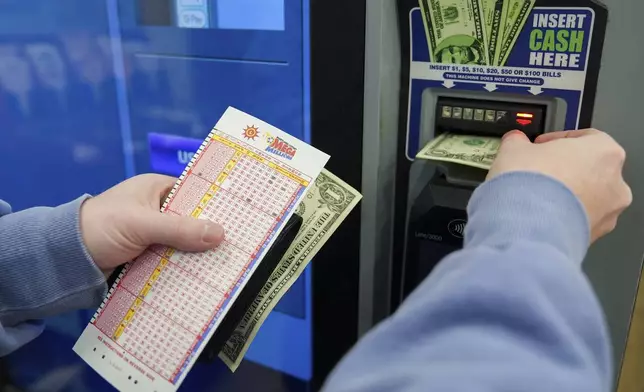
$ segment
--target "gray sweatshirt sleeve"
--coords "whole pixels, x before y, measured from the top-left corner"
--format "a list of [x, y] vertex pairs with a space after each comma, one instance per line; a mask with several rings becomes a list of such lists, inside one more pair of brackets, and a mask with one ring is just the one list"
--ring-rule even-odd
[[79, 220], [80, 206], [89, 196], [84, 196], [72, 202], [54, 208], [38, 207], [10, 214], [8, 203], [0, 202], [0, 356], [6, 355], [32, 340], [39, 335], [43, 327], [40, 319], [78, 309], [89, 309], [98, 307], [107, 289], [104, 275], [96, 266], [85, 248], [80, 232]]

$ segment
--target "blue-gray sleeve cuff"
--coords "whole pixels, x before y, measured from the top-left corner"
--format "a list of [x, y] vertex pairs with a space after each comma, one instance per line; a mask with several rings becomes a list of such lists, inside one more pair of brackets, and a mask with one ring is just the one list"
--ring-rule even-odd
[[11, 241], [0, 246], [5, 253], [0, 256], [0, 264], [3, 268], [3, 275], [0, 279], [1, 293], [3, 302], [0, 307], [0, 322], [7, 327], [29, 320], [39, 319], [79, 309], [89, 309], [98, 307], [107, 291], [105, 276], [94, 263], [84, 244], [80, 230], [80, 209], [83, 202], [90, 196], [86, 195], [71, 202], [54, 208], [38, 207], [7, 215], [0, 219], [0, 231], [8, 236], [2, 241]]
[[526, 240], [552, 246], [580, 265], [586, 254], [590, 240], [590, 230], [588, 218], [584, 207], [575, 195], [562, 183], [548, 176], [530, 172], [510, 172], [497, 177], [481, 185], [475, 192], [468, 206], [469, 220], [465, 236], [465, 247], [482, 246], [504, 248], [518, 240]]
[[51, 253], [56, 263], [58, 274], [62, 287], [68, 287], [75, 290], [84, 291], [88, 289], [92, 292], [84, 292], [88, 299], [77, 303], [84, 308], [91, 308], [99, 306], [107, 291], [105, 275], [95, 264], [84, 243], [80, 228], [80, 211], [82, 204], [91, 196], [85, 195], [69, 203], [57, 207], [52, 210], [52, 218], [51, 229], [48, 233], [47, 243], [50, 244]]

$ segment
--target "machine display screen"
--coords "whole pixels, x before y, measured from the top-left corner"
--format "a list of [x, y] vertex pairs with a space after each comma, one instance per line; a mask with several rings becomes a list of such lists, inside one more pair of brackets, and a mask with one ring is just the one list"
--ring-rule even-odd
[[254, 0], [138, 0], [138, 22], [145, 25], [156, 25], [173, 26], [187, 28], [243, 29], [254, 30], [268, 30], [281, 31], [285, 29], [284, 11], [285, 5], [285, 0], [267, 0], [259, 2]]
[[[85, 193], [96, 194], [129, 177], [150, 172], [178, 176], [228, 105], [234, 106], [309, 142], [309, 65], [308, 0], [68, 0], [64, 6], [47, 0], [6, 1], [0, 5], [0, 174], [0, 197], [18, 210], [40, 205], [53, 206], [68, 202]], [[186, 390], [247, 390], [237, 384], [241, 378], [262, 380], [265, 375], [280, 390], [296, 390], [284, 378], [305, 382], [312, 378], [311, 269], [307, 270], [272, 312], [252, 344], [244, 363], [234, 377], [220, 364], [197, 366], [186, 380]], [[5, 359], [1, 367], [8, 367], [12, 385], [34, 391], [42, 382], [51, 390], [80, 391], [112, 390], [70, 350], [95, 310], [90, 309], [46, 320], [48, 328], [37, 340]], [[42, 356], [43, 350], [56, 352], [56, 356]]]

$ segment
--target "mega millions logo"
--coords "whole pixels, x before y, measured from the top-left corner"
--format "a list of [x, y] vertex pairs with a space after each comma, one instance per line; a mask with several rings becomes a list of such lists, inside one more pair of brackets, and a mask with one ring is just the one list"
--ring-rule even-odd
[[281, 138], [270, 134], [266, 132], [264, 136], [266, 140], [267, 144], [265, 151], [270, 153], [284, 158], [289, 160], [293, 159], [298, 149]]

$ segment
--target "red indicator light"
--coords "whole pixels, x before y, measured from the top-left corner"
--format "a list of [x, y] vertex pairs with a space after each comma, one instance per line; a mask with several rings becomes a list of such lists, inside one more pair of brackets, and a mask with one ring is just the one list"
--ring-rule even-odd
[[531, 119], [535, 116], [533, 114], [529, 113], [517, 113], [517, 118], [522, 118]]
[[526, 119], [516, 119], [517, 123], [524, 126], [530, 125], [532, 122], [532, 120]]

